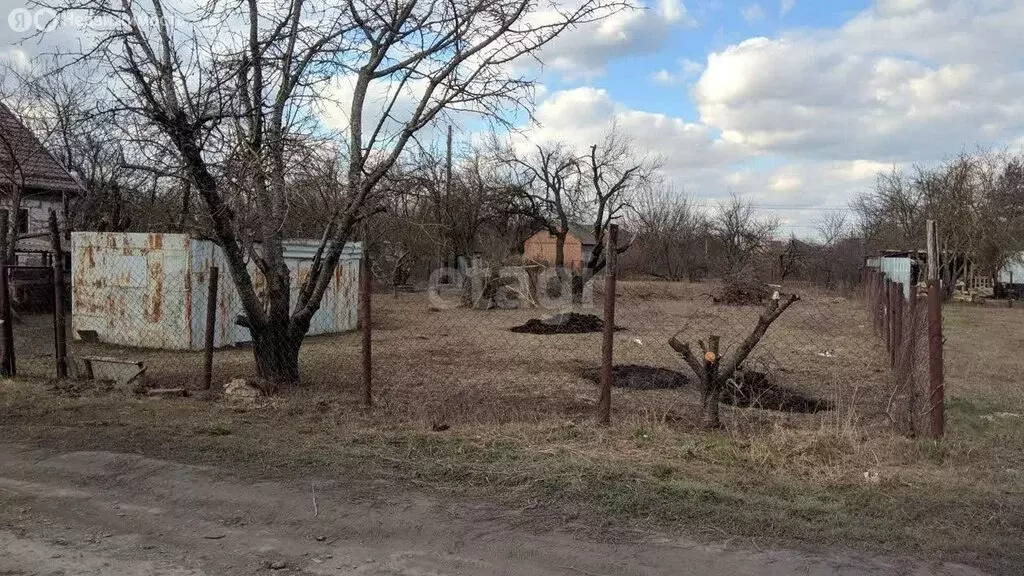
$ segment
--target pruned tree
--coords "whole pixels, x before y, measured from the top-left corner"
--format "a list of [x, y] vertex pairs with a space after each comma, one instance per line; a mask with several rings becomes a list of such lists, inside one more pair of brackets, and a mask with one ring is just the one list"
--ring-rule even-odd
[[709, 429], [715, 429], [721, 426], [719, 406], [725, 385], [734, 375], [764, 336], [769, 328], [781, 315], [786, 309], [799, 300], [799, 295], [793, 294], [783, 298], [777, 291], [769, 301], [751, 332], [730, 355], [720, 355], [720, 335], [709, 335], [707, 343], [698, 339], [702, 357], [695, 356], [690, 343], [679, 340], [679, 332], [668, 340], [670, 347], [678, 353], [694, 373], [702, 389], [702, 426]]
[[[446, 114], [459, 110], [503, 121], [509, 108], [522, 108], [533, 84], [510, 65], [532, 54], [569, 27], [610, 14], [624, 5], [600, 0], [585, 0], [568, 8], [553, 6], [539, 19], [540, 6], [531, 0], [455, 0], [443, 3], [298, 0], [278, 2], [209, 3], [197, 13], [162, 0], [110, 2], [106, 0], [36, 0], [35, 5], [52, 10], [58, 19], [83, 14], [104, 15], [90, 32], [94, 42], [83, 52], [64, 56], [68, 64], [91, 59], [114, 79], [109, 91], [110, 110], [151, 131], [175, 156], [192, 190], [202, 202], [211, 234], [221, 247], [250, 326], [258, 375], [278, 384], [299, 381], [299, 349], [332, 278], [344, 246], [371, 211], [371, 199], [414, 135]], [[289, 141], [324, 131], [316, 112], [329, 102], [339, 79], [349, 82], [351, 90], [339, 99], [346, 114], [344, 199], [322, 210], [330, 215], [308, 276], [296, 289], [293, 307], [289, 273], [283, 257], [284, 232], [290, 201]], [[264, 291], [257, 293], [255, 275], [262, 276]], [[226, 159], [242, 169], [225, 169]]]

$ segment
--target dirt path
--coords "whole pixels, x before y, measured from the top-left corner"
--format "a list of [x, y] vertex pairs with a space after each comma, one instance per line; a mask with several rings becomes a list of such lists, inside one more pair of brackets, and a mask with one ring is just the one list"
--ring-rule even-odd
[[360, 489], [358, 496], [336, 481], [316, 480], [316, 511], [314, 515], [312, 481], [276, 482], [244, 481], [222, 470], [108, 452], [77, 452], [57, 455], [0, 443], [0, 575], [199, 576], [318, 574], [330, 575], [489, 576], [505, 575], [600, 576], [653, 574], [738, 575], [829, 574], [974, 575], [982, 572], [959, 565], [924, 565], [905, 560], [870, 559], [845, 555], [814, 557], [788, 551], [762, 551], [737, 548], [734, 543], [713, 547], [664, 538], [606, 542], [579, 538], [569, 533], [532, 531], [513, 513], [500, 513], [482, 506], [466, 507], [400, 492], [388, 485]]

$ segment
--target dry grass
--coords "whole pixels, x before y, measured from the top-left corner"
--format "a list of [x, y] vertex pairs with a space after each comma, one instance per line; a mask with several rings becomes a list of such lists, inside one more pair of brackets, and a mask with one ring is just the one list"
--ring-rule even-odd
[[[186, 460], [229, 463], [264, 474], [326, 473], [381, 478], [494, 498], [527, 511], [536, 521], [681, 530], [713, 539], [740, 536], [762, 547], [776, 543], [927, 552], [1017, 574], [1024, 565], [1024, 553], [1017, 545], [1024, 535], [1024, 455], [1024, 421], [1013, 414], [1021, 407], [1020, 338], [1024, 311], [951, 306], [947, 312], [950, 435], [940, 443], [895, 435], [882, 415], [892, 382], [859, 303], [803, 289], [804, 298], [774, 325], [758, 354], [774, 365], [785, 384], [837, 403], [835, 411], [809, 415], [725, 408], [727, 430], [712, 435], [694, 429], [695, 390], [614, 391], [612, 428], [593, 425], [596, 388], [578, 374], [599, 362], [600, 335], [531, 335], [508, 332], [538, 311], [431, 311], [422, 295], [379, 296], [375, 308], [375, 409], [367, 411], [358, 406], [358, 336], [311, 338], [302, 351], [306, 386], [258, 408], [244, 409], [217, 402], [144, 400], [121, 394], [85, 393], [79, 397], [55, 396], [42, 382], [0, 387], [0, 418], [6, 434], [61, 447], [97, 447], [138, 451]], [[619, 286], [617, 323], [628, 329], [616, 334], [616, 361], [683, 369], [665, 341], [681, 328], [694, 338], [718, 332], [727, 346], [752, 326], [757, 308], [713, 306], [700, 296], [709, 286], [630, 281]], [[200, 366], [194, 354], [146, 353], [156, 378], [188, 382]], [[219, 351], [216, 370], [221, 381], [252, 370], [249, 350]], [[431, 432], [436, 423], [451, 426], [446, 432]]]

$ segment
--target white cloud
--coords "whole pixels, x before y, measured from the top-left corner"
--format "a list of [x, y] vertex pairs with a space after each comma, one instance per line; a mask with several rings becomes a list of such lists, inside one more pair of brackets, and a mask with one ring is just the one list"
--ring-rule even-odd
[[748, 23], [763, 20], [766, 16], [765, 10], [760, 4], [754, 3], [746, 6], [741, 10], [741, 14], [744, 20]]
[[703, 65], [693, 60], [683, 58], [678, 61], [678, 70], [660, 69], [651, 74], [650, 78], [653, 83], [666, 86], [681, 84], [687, 82], [698, 75], [703, 69]]
[[685, 7], [680, 0], [659, 0], [658, 5], [658, 11], [662, 18], [667, 22], [673, 23], [678, 21], [687, 16], [686, 8]]
[[795, 6], [797, 0], [781, 0], [779, 10], [780, 17], [786, 16]]
[[668, 115], [629, 108], [614, 100], [605, 90], [588, 87], [555, 92], [539, 104], [535, 112], [536, 124], [524, 130], [524, 137], [537, 142], [562, 142], [584, 149], [599, 140], [613, 125], [632, 138], [638, 153], [648, 153], [664, 158], [666, 173], [685, 184], [687, 179], [698, 177], [710, 178], [726, 169], [730, 164], [746, 157], [748, 153], [742, 147], [718, 138], [713, 130], [703, 125], [689, 122]]
[[992, 57], [1015, 51], [1020, 28], [1007, 24], [1024, 22], [1024, 2], [951, 0], [935, 1], [887, 0], [858, 15], [837, 30], [787, 34], [779, 38], [753, 38], [709, 55], [707, 67], [692, 92], [704, 123], [722, 130], [724, 139], [764, 152], [815, 158], [929, 161], [977, 143], [998, 143], [1024, 134], [1024, 68], [1015, 59]]
[[627, 0], [628, 8], [597, 22], [586, 24], [563, 33], [543, 49], [538, 56], [545, 66], [568, 78], [591, 78], [603, 75], [610, 61], [632, 55], [656, 53], [678, 28], [696, 26], [695, 22], [683, 3], [678, 0], [659, 0], [654, 7], [631, 0]]
[[652, 82], [663, 85], [671, 85], [676, 83], [677, 77], [666, 69], [660, 69], [651, 75]]

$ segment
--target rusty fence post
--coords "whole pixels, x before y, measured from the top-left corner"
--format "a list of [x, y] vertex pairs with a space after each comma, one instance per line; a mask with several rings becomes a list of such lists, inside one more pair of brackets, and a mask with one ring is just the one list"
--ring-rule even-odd
[[901, 282], [896, 282], [893, 287], [894, 297], [894, 308], [893, 313], [894, 317], [893, 352], [893, 365], [897, 370], [901, 370], [901, 355], [904, 331], [904, 286]]
[[364, 240], [363, 251], [360, 261], [359, 288], [359, 314], [362, 339], [362, 399], [364, 406], [368, 407], [372, 406], [372, 284], [370, 257], [367, 249], [368, 247]]
[[610, 424], [611, 400], [611, 387], [613, 375], [613, 342], [615, 326], [616, 277], [617, 271], [617, 246], [618, 224], [610, 224], [606, 238], [605, 255], [606, 262], [605, 273], [603, 328], [601, 354], [600, 389], [600, 397], [598, 407], [599, 423], [606, 425]]
[[876, 334], [884, 340], [885, 314], [885, 300], [884, 296], [885, 284], [885, 277], [883, 273], [879, 271], [876, 278], [875, 293], [874, 319]]
[[219, 268], [213, 265], [210, 269], [207, 300], [206, 305], [204, 354], [204, 389], [209, 391], [212, 387], [213, 377], [213, 357], [215, 338], [216, 319], [218, 302]]
[[[9, 377], [16, 377], [16, 368], [14, 354], [13, 327], [10, 303], [9, 282], [9, 270], [5, 252], [0, 257], [0, 355], [0, 376]], [[9, 210], [0, 208], [0, 238], [6, 241], [8, 237], [9, 227]]]
[[0, 365], [0, 375], [7, 377], [16, 377], [16, 367], [13, 334], [13, 326], [9, 293], [9, 267], [5, 264], [0, 264], [0, 352], [3, 356]]
[[912, 286], [910, 296], [906, 303], [906, 315], [907, 323], [904, 327], [903, 336], [903, 350], [901, 354], [901, 370], [903, 377], [902, 381], [909, 393], [908, 408], [910, 429], [912, 434], [916, 435], [918, 430], [919, 396], [916, 363], [916, 352], [920, 329], [917, 291], [916, 286]]
[[54, 334], [56, 373], [58, 380], [67, 379], [67, 338], [64, 299], [65, 283], [64, 285], [63, 254], [60, 230], [55, 210], [49, 210], [49, 225], [52, 259], [52, 281], [54, 296]]
[[942, 297], [939, 280], [930, 280], [928, 286], [928, 331], [929, 353], [929, 409], [931, 417], [931, 434], [933, 438], [941, 438], [944, 433], [944, 375], [943, 352], [942, 311]]
[[891, 310], [892, 306], [890, 300], [892, 292], [891, 287], [891, 279], [885, 278], [882, 290], [882, 328], [886, 351], [890, 356], [891, 362]]

